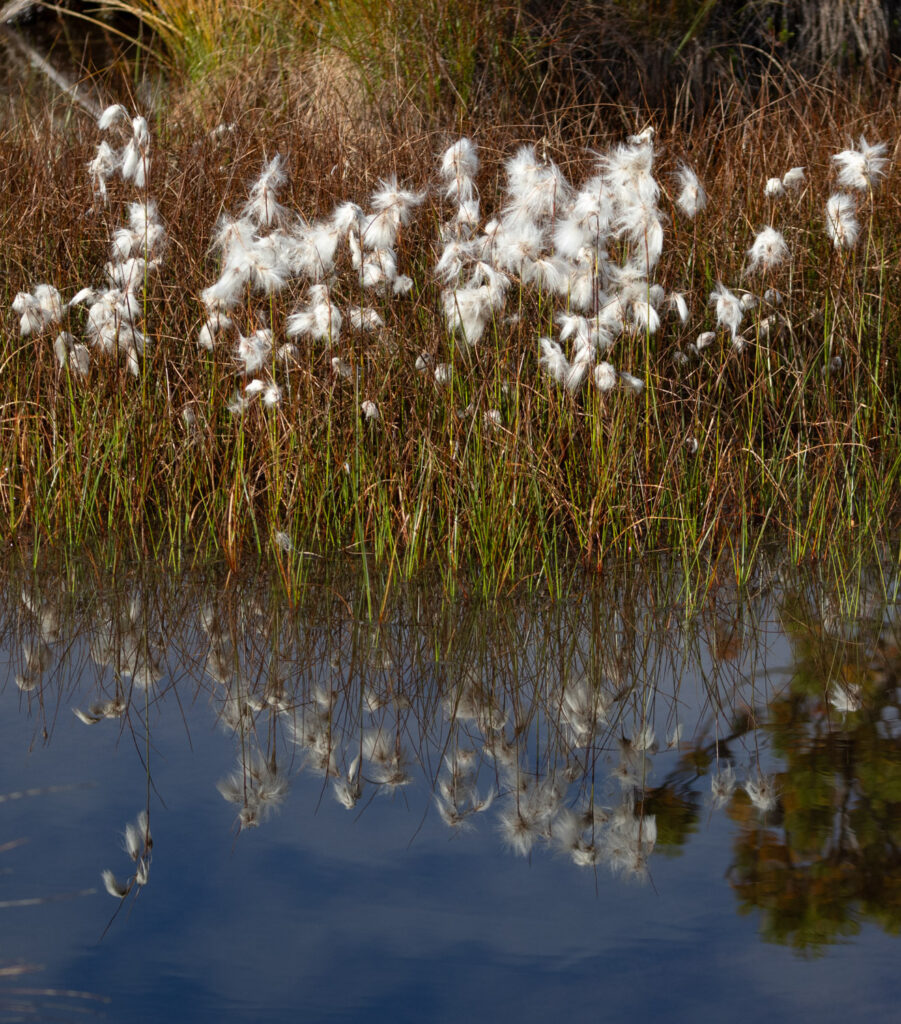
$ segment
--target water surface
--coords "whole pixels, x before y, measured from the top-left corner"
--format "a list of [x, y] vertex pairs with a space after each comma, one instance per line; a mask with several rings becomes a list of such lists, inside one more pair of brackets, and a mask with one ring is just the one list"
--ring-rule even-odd
[[[361, 577], [344, 568], [311, 571], [295, 608], [267, 571], [242, 579], [214, 571], [174, 575], [144, 568], [83, 566], [9, 573], [0, 596], [0, 1018], [216, 1021], [542, 1019], [562, 1011], [604, 1020], [786, 1017], [834, 1021], [892, 1012], [901, 914], [901, 730], [898, 709], [898, 615], [888, 563], [837, 576], [821, 568], [799, 570], [768, 555], [746, 588], [726, 580], [693, 587], [670, 565], [631, 565], [574, 585], [565, 598], [522, 594], [490, 603], [424, 583], [366, 594]], [[153, 844], [128, 854], [124, 832], [145, 812]], [[104, 869], [130, 891], [121, 901], [105, 891]]]

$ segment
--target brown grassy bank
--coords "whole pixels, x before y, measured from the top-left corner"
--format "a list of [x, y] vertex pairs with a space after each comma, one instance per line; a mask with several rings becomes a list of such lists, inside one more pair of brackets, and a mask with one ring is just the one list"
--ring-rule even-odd
[[[483, 565], [496, 579], [549, 570], [574, 553], [599, 564], [608, 553], [675, 545], [691, 561], [704, 546], [732, 546], [738, 563], [750, 560], [763, 530], [779, 531], [797, 557], [854, 538], [879, 539], [897, 524], [901, 447], [898, 443], [899, 223], [896, 169], [856, 202], [862, 233], [853, 249], [835, 249], [825, 230], [824, 204], [836, 188], [833, 155], [863, 134], [895, 153], [900, 123], [894, 108], [865, 92], [823, 84], [762, 93], [753, 105], [723, 98], [688, 130], [657, 116], [653, 177], [659, 184], [664, 251], [649, 281], [686, 296], [686, 324], [660, 303], [661, 327], [654, 333], [631, 324], [612, 344], [610, 363], [642, 380], [643, 390], [559, 387], [541, 368], [539, 338], [556, 337], [567, 300], [512, 274], [504, 302], [471, 352], [449, 328], [436, 275], [440, 226], [453, 212], [435, 173], [440, 154], [463, 130], [479, 144], [481, 225], [504, 208], [505, 163], [522, 143], [537, 143], [539, 162], [553, 160], [576, 187], [592, 173], [597, 158], [646, 122], [621, 105], [569, 108], [527, 124], [460, 118], [450, 125], [414, 106], [354, 105], [353, 81], [335, 63], [290, 77], [249, 74], [151, 118], [152, 158], [146, 195], [155, 201], [168, 238], [157, 269], [145, 273], [135, 292], [146, 342], [133, 376], [125, 359], [92, 348], [88, 379], [58, 365], [52, 342], [61, 325], [86, 342], [86, 312], [73, 306], [53, 328], [22, 336], [10, 307], [16, 294], [47, 281], [68, 301], [82, 286], [101, 286], [114, 230], [126, 222], [128, 204], [146, 194], [114, 176], [104, 205], [85, 171], [102, 135], [87, 116], [43, 117], [18, 124], [0, 137], [0, 263], [4, 396], [0, 418], [0, 514], [5, 534], [76, 544], [97, 536], [125, 533], [142, 551], [170, 546], [222, 551], [235, 562], [245, 546], [325, 552], [353, 547], [408, 572], [427, 562]], [[278, 200], [309, 225], [350, 199], [366, 209], [379, 180], [392, 175], [427, 194], [395, 241], [397, 265], [414, 283], [401, 299], [364, 290], [342, 247], [329, 282], [332, 301], [345, 312], [345, 327], [335, 345], [297, 337], [291, 364], [278, 361], [288, 315], [307, 303], [309, 282], [298, 276], [270, 293], [247, 288], [211, 353], [197, 346], [203, 292], [221, 273], [221, 256], [210, 247], [221, 215], [239, 213], [265, 162], [282, 153], [289, 174]], [[251, 378], [236, 355], [238, 339], [262, 328], [273, 330], [272, 356], [259, 375], [282, 390], [272, 409], [249, 399], [243, 413], [229, 412]], [[710, 294], [718, 282], [756, 296], [777, 288], [783, 301], [749, 308], [736, 339], [717, 326]], [[760, 228], [770, 223], [784, 233], [791, 257], [767, 273], [749, 271], [748, 250]], [[675, 172], [683, 159], [696, 170], [710, 195], [707, 208], [690, 221], [678, 208]], [[777, 200], [764, 196], [764, 182], [798, 164], [807, 168], [804, 187]], [[377, 309], [385, 325], [374, 333], [351, 329], [346, 310], [359, 302]], [[621, 235], [610, 238], [611, 260], [628, 258], [629, 242]], [[700, 352], [691, 346], [709, 329], [716, 340]], [[360, 415], [363, 401], [377, 405], [378, 421]], [[453, 367], [441, 384], [433, 367]], [[424, 352], [432, 369], [416, 369]]]

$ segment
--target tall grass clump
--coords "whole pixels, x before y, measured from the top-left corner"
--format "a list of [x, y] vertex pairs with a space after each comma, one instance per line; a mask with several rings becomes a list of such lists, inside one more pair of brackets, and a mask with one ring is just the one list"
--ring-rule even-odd
[[305, 0], [218, 0], [191, 0], [185, 3], [168, 0], [113, 0], [104, 6], [107, 15], [126, 19], [122, 25], [141, 25], [153, 40], [153, 49], [176, 76], [202, 84], [234, 73], [235, 68], [246, 61], [260, 67], [277, 67], [282, 76], [293, 76], [301, 65], [342, 62], [351, 69], [355, 86], [369, 97], [410, 95], [429, 110], [454, 106], [465, 107], [490, 77], [496, 83], [499, 64], [524, 69], [523, 55], [517, 52], [516, 5], [501, 6], [431, 0], [415, 4], [405, 0], [336, 0], [324, 5]]
[[113, 0], [103, 5], [104, 16], [126, 16], [128, 25], [142, 24], [142, 46], [149, 30], [173, 70], [203, 84], [232, 72], [241, 61], [277, 68], [281, 77], [292, 77], [300, 66], [338, 63], [353, 76], [354, 87], [393, 106], [412, 99], [421, 109], [459, 115], [503, 105], [511, 116], [592, 107], [599, 101], [703, 113], [722, 96], [747, 87], [752, 94], [767, 79], [787, 80], [799, 74], [817, 80], [836, 71], [849, 71], [873, 85], [889, 68], [899, 42], [897, 18], [887, 0], [852, 5], [840, 0], [751, 0], [604, 0], [589, 4], [568, 0], [513, 0], [500, 4], [438, 0], [333, 0], [322, 4], [304, 0], [188, 0]]
[[246, 546], [274, 551], [287, 575], [299, 553], [353, 549], [408, 573], [426, 562], [481, 565], [499, 582], [521, 574], [552, 575], [576, 553], [599, 565], [607, 555], [673, 545], [690, 566], [703, 548], [728, 548], [740, 567], [752, 561], [764, 532], [779, 532], [797, 558], [852, 536], [874, 540], [896, 523], [900, 454], [894, 339], [899, 333], [898, 214], [892, 157], [899, 126], [894, 112], [814, 87], [748, 110], [722, 106], [690, 131], [638, 123], [632, 130], [575, 134], [569, 118], [524, 127], [473, 123], [467, 136], [423, 127], [422, 112], [354, 129], [312, 111], [305, 96], [266, 114], [233, 91], [212, 124], [174, 113], [151, 121], [121, 105], [63, 128], [37, 121], [8, 130], [0, 148], [5, 189], [0, 204], [5, 399], [0, 425], [0, 514], [5, 534], [74, 543], [124, 533], [140, 551], [212, 549], [237, 562]]
[[103, 6], [105, 15], [136, 21], [150, 32], [155, 43], [154, 51], [165, 55], [165, 62], [175, 71], [197, 80], [233, 67], [237, 61], [253, 55], [258, 59], [274, 47], [284, 46], [290, 40], [297, 45], [309, 44], [311, 36], [311, 12], [317, 6], [309, 0], [167, 0], [107, 0]]

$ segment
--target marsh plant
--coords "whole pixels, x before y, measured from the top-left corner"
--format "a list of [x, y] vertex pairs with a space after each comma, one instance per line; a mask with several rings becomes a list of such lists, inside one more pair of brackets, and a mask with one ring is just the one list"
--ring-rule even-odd
[[[866, 134], [836, 153], [811, 152], [805, 165], [772, 154], [739, 186], [737, 168], [724, 160], [716, 175], [659, 144], [654, 127], [589, 150], [559, 142], [569, 173], [544, 141], [492, 152], [493, 178], [473, 137], [461, 137], [405, 175], [402, 168], [382, 175], [367, 197], [355, 189], [330, 205], [291, 202], [303, 176], [296, 149], [269, 151], [249, 181], [235, 123], [222, 123], [191, 150], [228, 177], [231, 190], [212, 203], [205, 171], [198, 172], [196, 207], [185, 206], [182, 158], [159, 151], [146, 118], [117, 104], [101, 113], [89, 171], [91, 243], [73, 226], [80, 257], [12, 296], [8, 344], [15, 426], [0, 425], [12, 465], [0, 483], [0, 500], [11, 528], [76, 539], [124, 528], [141, 548], [213, 544], [235, 562], [247, 541], [273, 551], [285, 568], [307, 553], [352, 546], [407, 569], [438, 558], [450, 567], [475, 559], [502, 581], [516, 566], [547, 573], [564, 552], [603, 555], [658, 543], [676, 544], [690, 557], [708, 542], [736, 544], [746, 565], [765, 526], [780, 525], [797, 555], [823, 547], [831, 522], [875, 537], [896, 512], [898, 431], [895, 371], [888, 344], [896, 326], [889, 143]], [[108, 259], [96, 266], [88, 256], [105, 233]], [[777, 175], [753, 173], [778, 158]]]

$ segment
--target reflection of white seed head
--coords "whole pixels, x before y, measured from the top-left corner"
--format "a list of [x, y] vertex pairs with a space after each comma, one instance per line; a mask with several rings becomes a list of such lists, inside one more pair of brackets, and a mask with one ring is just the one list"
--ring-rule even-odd
[[116, 878], [112, 871], [108, 869], [102, 872], [102, 878], [107, 892], [115, 898], [122, 899], [127, 896], [130, 890], [130, 885], [121, 883]]

